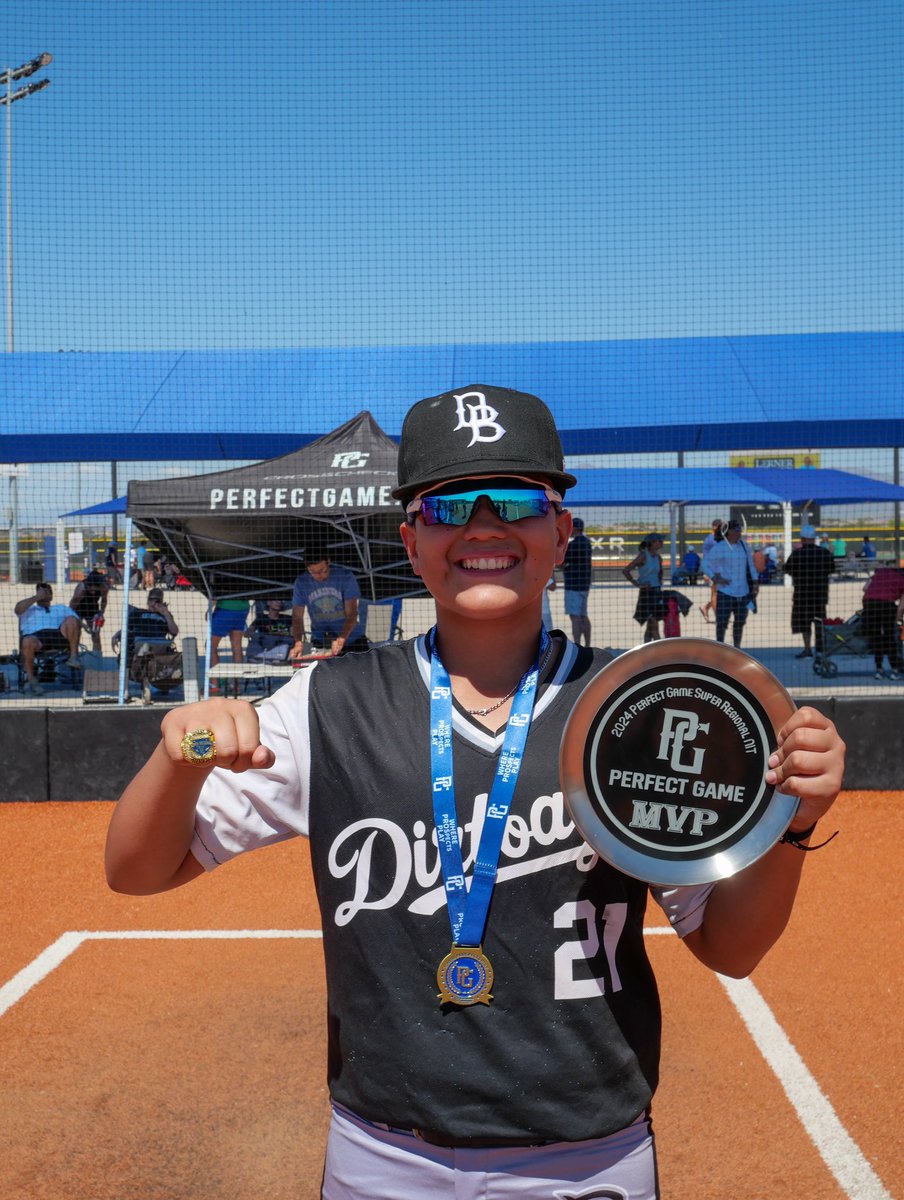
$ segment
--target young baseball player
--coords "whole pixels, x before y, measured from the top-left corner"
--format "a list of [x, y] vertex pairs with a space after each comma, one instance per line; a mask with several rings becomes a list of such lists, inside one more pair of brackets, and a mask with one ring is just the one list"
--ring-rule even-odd
[[749, 868], [713, 886], [654, 889], [602, 862], [581, 840], [563, 803], [558, 774], [558, 746], [569, 710], [608, 656], [543, 630], [542, 591], [567, 547], [572, 521], [562, 502], [572, 484], [550, 412], [537, 397], [494, 387], [474, 386], [419, 402], [403, 423], [396, 494], [405, 509], [401, 535], [413, 567], [436, 601], [436, 626], [425, 636], [307, 668], [258, 709], [243, 701], [216, 699], [173, 709], [162, 720], [162, 741], [114, 810], [107, 844], [107, 874], [113, 889], [139, 895], [182, 885], [240, 853], [297, 835], [309, 837], [322, 919], [328, 991], [329, 1081], [333, 1110], [323, 1188], [325, 1200], [478, 1197], [614, 1196], [650, 1200], [658, 1196], [650, 1107], [658, 1079], [660, 1006], [641, 931], [650, 890], [693, 955], [729, 976], [749, 973], [780, 935], [790, 915], [811, 830], [831, 805], [842, 783], [843, 746], [832, 723], [811, 708], [797, 710], [781, 731], [766, 779], [800, 800], [791, 833]]

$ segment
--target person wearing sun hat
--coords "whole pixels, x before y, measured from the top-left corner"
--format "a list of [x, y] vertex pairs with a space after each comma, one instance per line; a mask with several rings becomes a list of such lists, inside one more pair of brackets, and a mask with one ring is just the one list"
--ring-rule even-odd
[[800, 531], [801, 545], [792, 551], [784, 565], [783, 571], [792, 579], [793, 589], [791, 616], [791, 632], [802, 636], [803, 647], [796, 658], [812, 657], [814, 644], [817, 653], [822, 650], [824, 641], [824, 624], [829, 593], [829, 580], [835, 569], [834, 557], [829, 550], [817, 544], [817, 531], [812, 524], [804, 524]]
[[[425, 635], [306, 667], [261, 706], [225, 698], [179, 706], [163, 717], [161, 744], [117, 804], [108, 835], [107, 878], [117, 891], [148, 893], [183, 884], [244, 852], [297, 836], [308, 837], [320, 911], [327, 984], [328, 1080], [333, 1108], [322, 1188], [324, 1200], [469, 1196], [619, 1195], [655, 1200], [659, 1193], [649, 1105], [658, 1080], [661, 1019], [642, 929], [650, 890], [689, 949], [709, 967], [727, 974], [747, 974], [777, 939], [788, 920], [804, 855], [790, 844], [777, 845], [745, 872], [714, 885], [650, 889], [590, 852], [565, 808], [557, 763], [562, 732], [580, 694], [611, 657], [543, 628], [541, 593], [564, 555], [573, 523], [563, 501], [573, 483], [550, 410], [531, 394], [476, 383], [417, 403], [402, 424], [397, 495], [404, 509], [400, 534], [411, 566], [434, 599], [436, 623]], [[803, 799], [795, 825], [802, 838], [831, 804], [841, 784], [843, 747], [830, 720], [803, 707], [784, 726], [765, 781]]]

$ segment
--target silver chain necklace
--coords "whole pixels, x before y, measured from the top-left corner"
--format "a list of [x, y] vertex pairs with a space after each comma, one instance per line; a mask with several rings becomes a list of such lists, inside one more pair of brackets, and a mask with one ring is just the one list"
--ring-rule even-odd
[[[515, 686], [501, 699], [489, 707], [465, 710], [468, 715], [479, 716], [485, 716], [490, 714], [500, 708], [510, 699], [513, 697], [521, 682], [520, 678]], [[538, 680], [546, 666], [552, 652], [553, 644], [551, 638], [546, 652], [538, 668]]]

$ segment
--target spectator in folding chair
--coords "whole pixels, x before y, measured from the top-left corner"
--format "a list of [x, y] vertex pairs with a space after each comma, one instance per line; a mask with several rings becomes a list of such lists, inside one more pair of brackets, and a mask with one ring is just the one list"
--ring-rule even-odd
[[43, 654], [68, 652], [67, 665], [74, 670], [82, 670], [82, 664], [78, 657], [81, 624], [78, 616], [69, 606], [52, 603], [53, 589], [48, 582], [40, 582], [34, 594], [19, 601], [13, 610], [19, 620], [20, 650], [25, 678], [24, 692], [40, 696], [44, 690], [35, 675], [35, 658]]
[[158, 558], [155, 565], [155, 586], [167, 590], [176, 590], [179, 573], [175, 565], [162, 553]]
[[[162, 589], [153, 588], [149, 591], [145, 610], [129, 605], [126, 638], [126, 659], [129, 679], [141, 685], [145, 700], [150, 700], [152, 688], [162, 691], [168, 691], [182, 684], [182, 655], [178, 651], [174, 641], [179, 631], [176, 621], [164, 600]], [[122, 631], [113, 635], [112, 644], [114, 653], [120, 653]]]
[[249, 639], [246, 653], [249, 662], [287, 662], [295, 639], [292, 634], [291, 614], [285, 610], [287, 601], [280, 597], [271, 597], [263, 601], [256, 601], [254, 619], [244, 632]]
[[[145, 610], [129, 605], [127, 624], [127, 662], [130, 666], [137, 643], [158, 643], [161, 647], [166, 646], [169, 653], [172, 649], [172, 641], [180, 631], [172, 613], [163, 598], [163, 590], [153, 587], [147, 594], [147, 605]], [[114, 652], [118, 654], [121, 642], [121, 630], [113, 635], [112, 644]]]

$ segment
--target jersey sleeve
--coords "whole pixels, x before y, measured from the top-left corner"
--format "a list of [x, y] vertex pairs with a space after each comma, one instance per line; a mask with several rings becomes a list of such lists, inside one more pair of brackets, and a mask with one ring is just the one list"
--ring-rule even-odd
[[261, 742], [275, 752], [276, 760], [272, 768], [236, 773], [216, 767], [207, 777], [196, 807], [195, 830], [190, 852], [207, 871], [243, 853], [297, 836], [307, 836], [309, 829], [310, 747], [308, 708], [311, 677], [316, 665], [301, 670], [271, 699], [259, 706]]
[[711, 883], [706, 885], [666, 887], [650, 887], [651, 894], [662, 909], [675, 932], [682, 938], [697, 929], [702, 924], [708, 899], [715, 885]]

